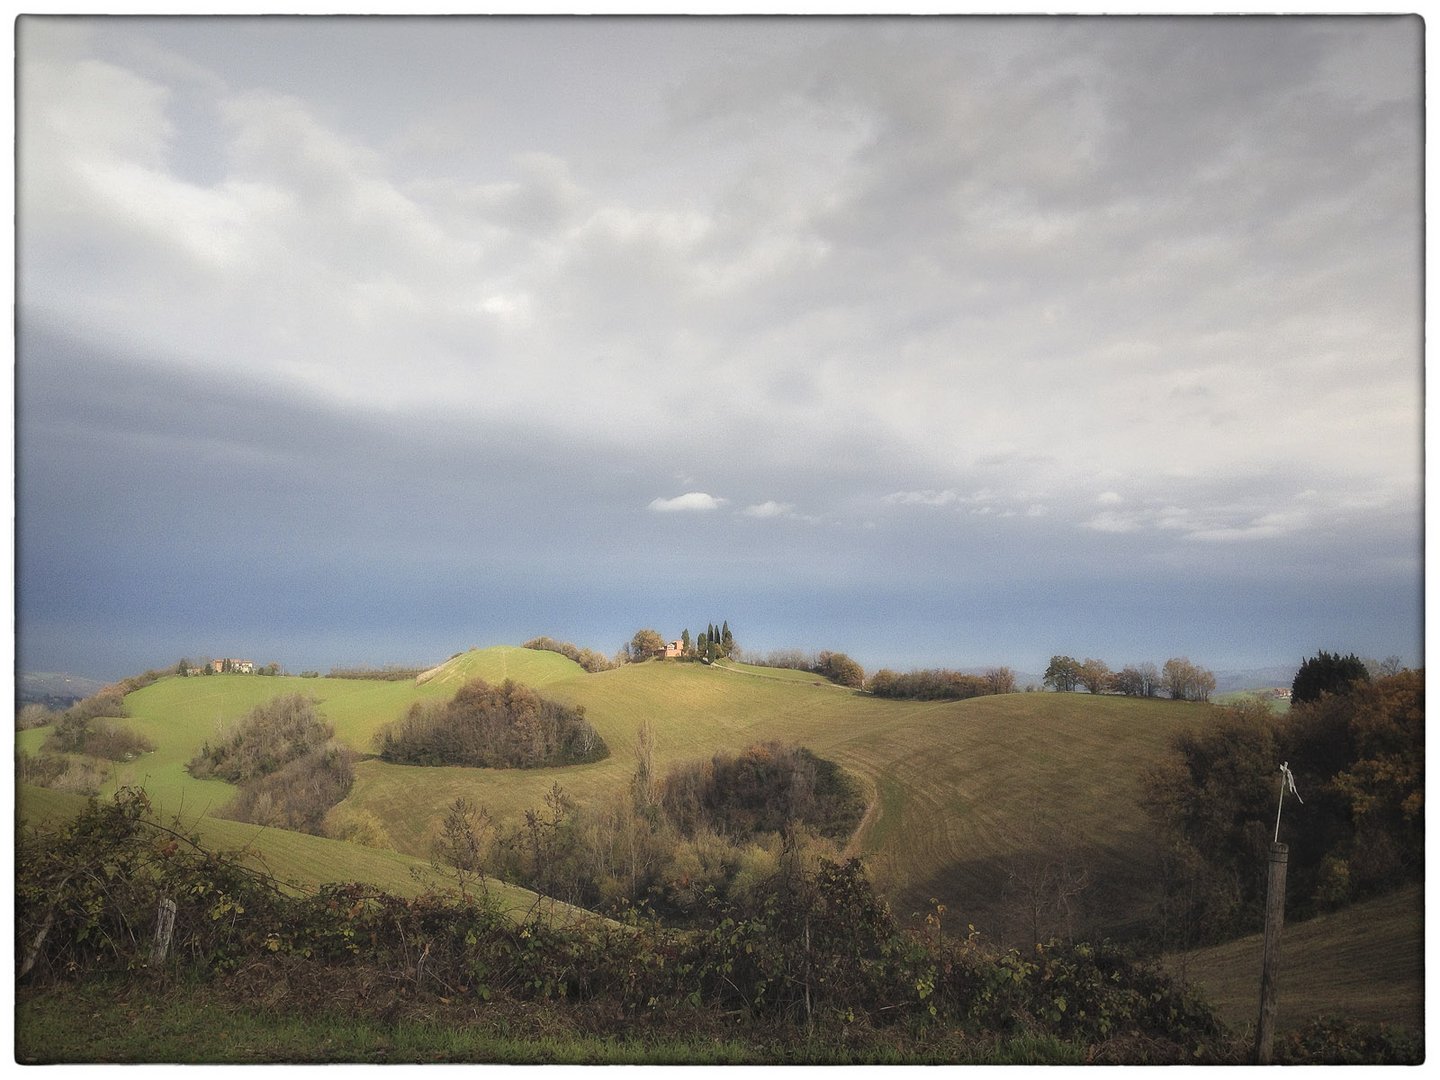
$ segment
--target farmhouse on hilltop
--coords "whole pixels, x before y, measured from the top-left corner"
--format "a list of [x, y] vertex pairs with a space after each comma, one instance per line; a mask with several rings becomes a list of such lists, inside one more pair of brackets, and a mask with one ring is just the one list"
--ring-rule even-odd
[[214, 659], [210, 661], [210, 668], [213, 673], [220, 673], [224, 672], [249, 674], [254, 672], [254, 665], [253, 660], [226, 658], [224, 659]]
[[682, 640], [676, 640], [668, 643], [665, 647], [664, 658], [673, 658], [682, 656], [684, 651]]

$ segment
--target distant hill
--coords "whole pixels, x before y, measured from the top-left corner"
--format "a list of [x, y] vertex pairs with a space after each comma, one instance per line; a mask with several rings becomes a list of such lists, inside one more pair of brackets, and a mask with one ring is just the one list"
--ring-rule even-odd
[[1267, 688], [1290, 688], [1300, 665], [1298, 661], [1294, 665], [1261, 667], [1245, 669], [1218, 670], [1214, 672], [1216, 679], [1216, 692], [1222, 693], [1240, 690]]
[[70, 674], [22, 672], [16, 676], [16, 705], [38, 703], [55, 710], [65, 709], [76, 702], [97, 692], [106, 684], [98, 680]]

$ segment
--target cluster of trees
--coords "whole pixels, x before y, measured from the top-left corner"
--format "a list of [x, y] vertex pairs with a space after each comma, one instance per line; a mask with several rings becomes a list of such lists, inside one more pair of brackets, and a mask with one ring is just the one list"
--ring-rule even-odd
[[[1170, 948], [1217, 939], [1257, 924], [1264, 895], [1267, 850], [1274, 835], [1283, 761], [1292, 771], [1303, 802], [1286, 801], [1280, 839], [1289, 845], [1290, 917], [1300, 917], [1424, 878], [1424, 672], [1402, 671], [1394, 675], [1336, 681], [1277, 716], [1260, 702], [1223, 709], [1176, 737], [1170, 759], [1148, 780], [1147, 805], [1170, 839], [1163, 875]], [[1306, 679], [1335, 669], [1331, 657], [1310, 664]]]
[[[415, 680], [426, 669], [399, 665], [386, 665], [378, 668], [370, 667], [360, 667], [348, 668], [332, 667], [327, 674], [327, 678], [340, 679], [402, 682]], [[257, 669], [258, 674], [275, 674], [272, 668], [278, 670], [278, 665], [269, 665], [264, 669]]]
[[1172, 699], [1203, 702], [1215, 691], [1216, 682], [1214, 674], [1183, 657], [1171, 658], [1160, 669], [1148, 662], [1128, 666], [1114, 672], [1104, 661], [1090, 658], [1080, 661], [1065, 655], [1052, 656], [1044, 675], [1044, 684], [1059, 692], [1072, 692], [1082, 688], [1092, 694], [1118, 694], [1137, 697], [1158, 697], [1163, 692]]
[[[1292, 683], [1292, 705], [1318, 701], [1324, 693], [1343, 693], [1355, 684], [1370, 681], [1370, 667], [1354, 654], [1342, 657], [1322, 650], [1315, 657], [1304, 659]], [[1398, 669], [1388, 674], [1398, 673]]]
[[294, 760], [326, 744], [334, 735], [334, 727], [317, 713], [315, 698], [299, 694], [279, 696], [255, 707], [227, 737], [213, 746], [208, 740], [186, 766], [190, 774], [199, 779], [216, 778], [238, 785], [274, 772]]
[[[682, 659], [697, 659], [707, 662], [731, 657], [738, 654], [739, 648], [726, 620], [717, 626], [711, 622], [698, 636], [692, 638], [689, 628], [684, 629], [680, 637]], [[636, 662], [664, 656], [668, 642], [656, 631], [648, 628], [637, 631], [630, 641], [625, 644], [617, 656], [617, 663]]]
[[1014, 673], [1007, 667], [998, 667], [977, 675], [946, 669], [921, 669], [902, 674], [888, 669], [879, 669], [864, 686], [871, 693], [879, 697], [924, 700], [956, 700], [988, 695], [1012, 693], [1016, 690]]
[[228, 737], [213, 746], [207, 741], [186, 767], [193, 777], [220, 779], [239, 786], [241, 791], [219, 813], [223, 818], [324, 835], [324, 820], [330, 809], [346, 797], [353, 786], [355, 753], [333, 743], [334, 727], [317, 713], [315, 699], [301, 694], [282, 695], [255, 707]]
[[565, 705], [542, 697], [530, 688], [508, 679], [498, 687], [477, 678], [463, 685], [449, 702], [416, 702], [404, 717], [386, 726], [377, 736], [377, 751], [384, 760], [401, 764], [429, 766], [453, 765], [500, 768], [522, 768], [587, 763], [603, 759], [609, 752], [602, 738], [584, 717], [583, 707]]
[[[128, 716], [122, 687], [117, 683], [83, 699], [57, 715], [42, 709], [43, 716], [29, 706], [21, 710], [25, 723], [35, 726], [52, 725], [42, 748], [49, 754], [76, 754], [116, 761], [128, 761], [154, 749], [153, 743], [131, 727], [110, 722]], [[41, 767], [40, 776], [55, 770], [54, 763]]]
[[854, 831], [865, 811], [864, 795], [857, 783], [833, 762], [816, 756], [807, 748], [771, 741], [750, 746], [737, 754], [717, 753], [712, 758], [671, 768], [660, 787], [659, 804], [667, 817], [686, 838], [710, 829], [734, 840], [746, 840], [762, 833], [782, 833], [801, 825], [830, 840], [844, 840]]
[[805, 671], [820, 675], [842, 686], [858, 689], [864, 688], [865, 672], [861, 665], [844, 653], [825, 650], [813, 654], [797, 649], [773, 650], [761, 657], [746, 656], [746, 661], [760, 666]]
[[[217, 674], [247, 673], [237, 667], [231, 658], [222, 658], [220, 671], [216, 672], [212, 666], [213, 662], [209, 657], [194, 661], [183, 657], [173, 669], [175, 674], [181, 677], [194, 676], [205, 676]], [[276, 661], [265, 665], [257, 665], [249, 673], [264, 676], [275, 677], [282, 673], [281, 665]], [[337, 675], [332, 672], [332, 677], [384, 677], [379, 675], [370, 676], [352, 675]]]
[[597, 651], [587, 648], [580, 648], [568, 642], [564, 642], [542, 635], [524, 643], [522, 647], [533, 650], [554, 652], [570, 659], [578, 664], [587, 672], [594, 673], [611, 669], [618, 665]]
[[661, 778], [653, 771], [654, 732], [647, 723], [639, 734], [639, 765], [630, 783], [606, 800], [581, 808], [556, 784], [547, 793], [542, 804], [507, 825], [495, 821], [484, 808], [461, 798], [451, 805], [434, 844], [433, 865], [454, 877], [462, 891], [484, 886], [489, 876], [521, 884], [552, 897], [596, 910], [617, 912], [639, 904], [681, 925], [713, 925], [718, 904], [743, 901], [774, 876], [787, 856], [804, 863], [832, 855], [863, 815], [863, 798], [853, 780], [836, 766], [801, 748], [773, 744], [676, 766]]

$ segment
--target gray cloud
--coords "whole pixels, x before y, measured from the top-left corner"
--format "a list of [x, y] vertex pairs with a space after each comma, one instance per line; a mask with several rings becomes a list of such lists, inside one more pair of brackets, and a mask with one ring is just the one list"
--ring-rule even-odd
[[[20, 595], [27, 620], [100, 603], [91, 581], [155, 580], [157, 552], [191, 575], [231, 558], [279, 594], [299, 574], [327, 580], [333, 606], [347, 574], [429, 593], [421, 566], [464, 581], [502, 569], [514, 581], [662, 580], [683, 593], [727, 572], [877, 597], [959, 589], [956, 567], [1013, 586], [1037, 569], [1097, 583], [1118, 563], [1227, 589], [1263, 570], [1290, 581], [1302, 566], [1353, 558], [1412, 591], [1421, 489], [1420, 25], [1417, 19], [425, 20], [24, 20], [19, 37]], [[659, 551], [693, 550], [703, 520], [711, 553], [705, 567], [655, 569]], [[122, 523], [111, 548], [84, 539], [94, 519]], [[660, 513], [726, 505], [734, 514]]]

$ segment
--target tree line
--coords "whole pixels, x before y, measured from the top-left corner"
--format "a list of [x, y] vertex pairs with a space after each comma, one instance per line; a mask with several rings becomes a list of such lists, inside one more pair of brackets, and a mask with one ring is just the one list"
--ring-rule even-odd
[[578, 647], [573, 644], [542, 635], [525, 642], [522, 647], [533, 650], [554, 652], [570, 659], [581, 666], [586, 672], [593, 673], [613, 669], [617, 664], [596, 650]]
[[1215, 674], [1183, 657], [1170, 658], [1160, 669], [1150, 662], [1129, 665], [1115, 672], [1102, 660], [1090, 658], [1081, 661], [1067, 655], [1052, 656], [1043, 677], [1045, 685], [1058, 692], [1073, 692], [1082, 688], [1092, 694], [1116, 694], [1135, 697], [1158, 697], [1163, 693], [1171, 699], [1200, 702], [1208, 701], [1216, 686]]

